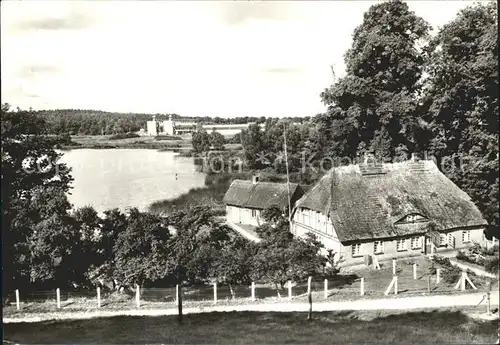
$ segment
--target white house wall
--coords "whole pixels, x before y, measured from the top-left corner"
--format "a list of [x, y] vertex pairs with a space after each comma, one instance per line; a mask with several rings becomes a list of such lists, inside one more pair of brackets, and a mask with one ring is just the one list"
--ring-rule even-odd
[[331, 220], [326, 216], [320, 212], [302, 208], [298, 208], [295, 212], [292, 221], [292, 230], [295, 236], [304, 236], [308, 233], [312, 233], [315, 234], [319, 241], [323, 243], [325, 250], [331, 250], [338, 255], [335, 256], [336, 260], [346, 250], [339, 240]]
[[264, 222], [261, 215], [261, 211], [256, 209], [242, 208], [241, 207], [226, 205], [227, 222], [246, 224], [250, 225], [259, 226], [263, 224]]

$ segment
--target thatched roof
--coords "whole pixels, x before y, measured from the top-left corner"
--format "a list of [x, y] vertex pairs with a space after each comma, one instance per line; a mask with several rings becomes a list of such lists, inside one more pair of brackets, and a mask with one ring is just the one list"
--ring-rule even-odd
[[[452, 229], [486, 225], [487, 223], [468, 195], [464, 192], [443, 174], [431, 160], [385, 164], [368, 172], [364, 165], [355, 165], [333, 168], [310, 190], [296, 203], [296, 208], [300, 207], [318, 211], [330, 216], [337, 234], [341, 242], [379, 238], [388, 238], [423, 233], [427, 231], [431, 226], [438, 230]], [[424, 216], [429, 221], [411, 224], [394, 224], [404, 217], [415, 213]]]
[[[231, 184], [224, 197], [223, 202], [228, 205], [249, 208], [264, 209], [273, 205], [276, 205], [280, 207], [288, 207], [288, 198], [287, 183], [258, 182], [253, 185], [252, 181], [244, 180], [234, 180]], [[293, 197], [295, 193], [301, 191], [301, 187], [297, 184], [289, 183], [290, 195], [293, 203]]]

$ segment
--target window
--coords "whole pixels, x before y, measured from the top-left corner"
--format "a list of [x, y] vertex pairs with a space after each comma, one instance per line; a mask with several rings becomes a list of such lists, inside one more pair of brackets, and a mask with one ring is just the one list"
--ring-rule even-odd
[[408, 214], [406, 221], [409, 222], [415, 222], [417, 219], [417, 215], [413, 214], [409, 215]]
[[447, 243], [447, 238], [445, 234], [440, 234], [440, 240], [439, 245], [441, 246], [445, 246]]
[[353, 258], [355, 256], [360, 256], [361, 254], [361, 244], [359, 243], [355, 244], [353, 244], [352, 247], [352, 254]]
[[303, 221], [304, 219], [303, 223], [306, 225], [310, 225], [310, 217], [309, 213], [307, 209], [303, 209]]
[[455, 238], [453, 234], [454, 233], [448, 233], [447, 236], [447, 243], [451, 248], [455, 248]]
[[411, 239], [411, 249], [419, 249], [423, 246], [422, 245], [421, 237], [414, 237], [412, 238]]
[[462, 234], [462, 242], [465, 243], [470, 242], [470, 231], [463, 231]]
[[407, 250], [407, 246], [406, 241], [407, 243], [406, 239], [398, 239], [397, 242], [397, 251], [403, 251]]
[[375, 241], [374, 244], [374, 253], [376, 254], [380, 254], [384, 252], [383, 241]]
[[251, 216], [254, 218], [256, 218], [257, 214], [256, 210], [252, 209], [251, 212]]

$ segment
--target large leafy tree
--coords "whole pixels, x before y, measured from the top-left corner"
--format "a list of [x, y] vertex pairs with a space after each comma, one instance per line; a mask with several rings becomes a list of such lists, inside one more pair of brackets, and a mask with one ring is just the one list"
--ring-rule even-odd
[[266, 145], [264, 135], [261, 128], [258, 124], [251, 124], [247, 129], [242, 131], [241, 136], [241, 141], [243, 148], [246, 162], [249, 168], [255, 169], [264, 168], [270, 165], [272, 161], [268, 161], [269, 157], [266, 157]]
[[210, 274], [216, 281], [223, 283], [228, 284], [233, 299], [235, 296], [235, 292], [232, 285], [239, 284], [248, 284], [251, 280], [252, 261], [256, 252], [256, 247], [255, 243], [249, 241], [239, 236], [233, 236], [230, 240], [226, 241], [224, 245], [217, 253], [212, 262]]
[[[59, 138], [46, 136], [45, 123], [40, 117], [28, 111], [12, 111], [6, 103], [1, 110], [1, 148], [2, 186], [1, 190], [2, 216], [2, 242], [3, 286], [5, 292], [18, 288], [41, 276], [43, 272], [38, 271], [32, 264], [47, 256], [48, 252], [38, 255], [44, 248], [36, 248], [37, 242], [43, 246], [46, 241], [40, 238], [47, 235], [48, 228], [57, 223], [64, 227], [72, 228], [67, 213], [70, 207], [65, 195], [69, 188], [72, 180], [69, 169], [65, 165], [57, 163], [60, 156], [53, 148], [58, 142]], [[53, 265], [45, 278], [51, 278]], [[44, 262], [37, 268], [44, 269], [48, 262]]]
[[498, 37], [497, 6], [495, 2], [487, 4], [478, 4], [461, 10], [455, 19], [444, 26], [430, 44], [427, 71], [429, 75], [425, 98], [424, 109], [427, 113], [434, 132], [430, 145], [431, 152], [440, 160], [446, 159], [455, 165], [446, 169], [445, 173], [471, 196], [498, 233], [498, 139]]
[[328, 107], [328, 118], [320, 122], [328, 121], [335, 142], [342, 143], [333, 147], [335, 155], [351, 157], [366, 150], [374, 151], [376, 155], [382, 158], [393, 157], [405, 151], [418, 149], [424, 131], [416, 112], [417, 100], [421, 87], [419, 81], [422, 75], [424, 63], [423, 55], [419, 45], [425, 42], [428, 36], [429, 26], [424, 20], [413, 13], [403, 1], [395, 0], [374, 5], [365, 13], [363, 23], [354, 30], [352, 47], [346, 52], [345, 60], [348, 73], [321, 94], [323, 101]]
[[129, 212], [126, 228], [117, 235], [116, 243], [114, 245], [114, 275], [121, 284], [128, 285], [133, 285], [137, 284], [141, 286], [163, 279], [168, 275], [168, 262], [171, 252], [170, 253], [169, 241], [171, 237], [168, 227], [168, 220], [159, 216], [142, 212], [133, 207]]
[[251, 275], [253, 279], [274, 284], [280, 297], [280, 290], [283, 289], [285, 282], [289, 280], [301, 281], [309, 276], [313, 276], [321, 272], [326, 261], [325, 257], [321, 253], [323, 246], [312, 234], [304, 238], [294, 238], [289, 229], [289, 225], [287, 221], [283, 221], [276, 226], [264, 225], [257, 228], [257, 232], [262, 239], [258, 246], [252, 262], [252, 268]]
[[216, 150], [224, 150], [225, 139], [223, 135], [220, 133], [215, 131], [211, 133], [209, 138], [210, 140], [210, 145]]
[[210, 148], [210, 135], [203, 129], [201, 129], [196, 132], [192, 134], [192, 145], [195, 152], [200, 153], [208, 151]]
[[206, 206], [197, 206], [185, 211], [178, 212], [171, 216], [170, 220], [176, 231], [176, 235], [169, 244], [172, 249], [172, 255], [169, 261], [169, 271], [176, 279], [178, 283], [186, 282], [195, 283], [206, 280], [209, 276], [210, 268], [215, 257], [229, 238], [228, 235], [229, 229], [218, 220], [213, 210]]

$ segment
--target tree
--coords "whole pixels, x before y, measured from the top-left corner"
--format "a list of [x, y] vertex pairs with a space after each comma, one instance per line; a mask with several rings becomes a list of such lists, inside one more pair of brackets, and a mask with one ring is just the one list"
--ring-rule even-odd
[[119, 235], [127, 230], [128, 224], [128, 220], [126, 215], [117, 209], [113, 209], [104, 211], [104, 216], [101, 221], [100, 238], [99, 250], [96, 254], [101, 256], [101, 265], [97, 267], [94, 273], [94, 276], [99, 277], [113, 281], [113, 288], [118, 288], [118, 283], [114, 277], [114, 271], [116, 266], [115, 247]]
[[[71, 180], [70, 169], [57, 161], [61, 155], [54, 150], [54, 146], [58, 144], [59, 138], [46, 136], [46, 123], [32, 112], [22, 111], [10, 111], [9, 106], [4, 104], [2, 108], [1, 131], [2, 129], [1, 144], [2, 149], [1, 156], [2, 178], [1, 184], [3, 264], [3, 286], [4, 295], [13, 289], [20, 288], [34, 279], [42, 276], [43, 272], [37, 269], [43, 270], [47, 267], [48, 258], [45, 253], [33, 258], [30, 254], [43, 252], [45, 240], [41, 239], [47, 232], [49, 224], [56, 223], [73, 231], [66, 214], [70, 206], [67, 201], [66, 194], [70, 187]], [[54, 272], [52, 265], [46, 277], [52, 279]], [[33, 271], [30, 267], [32, 262], [39, 262], [44, 261], [40, 265], [34, 266]]]
[[126, 285], [133, 285], [137, 284], [141, 286], [165, 278], [168, 274], [169, 260], [171, 253], [169, 245], [171, 237], [168, 227], [168, 220], [156, 215], [141, 212], [135, 208], [132, 208], [129, 213], [126, 227], [124, 231], [118, 234], [116, 242], [114, 246], [115, 258], [115, 263], [114, 274], [119, 281]]
[[216, 150], [224, 150], [225, 139], [223, 135], [220, 133], [215, 131], [210, 134], [210, 145]]
[[258, 248], [253, 260], [252, 277], [253, 279], [269, 282], [275, 285], [279, 297], [286, 281], [291, 280], [299, 281], [320, 272], [323, 268], [326, 261], [325, 257], [321, 255], [322, 244], [316, 239], [314, 235], [309, 235], [305, 238], [294, 238], [289, 231], [289, 227], [288, 222], [284, 222], [274, 228], [268, 225], [260, 226], [257, 231], [262, 240], [259, 244]]
[[287, 219], [282, 210], [276, 205], [271, 205], [271, 206], [267, 208], [262, 211], [262, 216], [265, 221], [273, 225], [277, 225], [287, 221]]
[[174, 214], [169, 218], [176, 230], [176, 236], [171, 240], [172, 256], [169, 262], [171, 274], [176, 277], [179, 284], [185, 281], [192, 283], [203, 281], [209, 278], [210, 267], [215, 256], [229, 238], [228, 236], [229, 230], [226, 225], [221, 224], [216, 218], [216, 213], [210, 208], [206, 206], [196, 206], [186, 211], [181, 211]]
[[235, 236], [225, 243], [216, 256], [212, 263], [210, 275], [215, 278], [218, 282], [225, 283], [229, 285], [232, 298], [237, 297], [232, 286], [236, 284], [248, 284], [250, 280], [252, 266], [252, 262], [256, 249], [255, 244], [239, 236]]
[[200, 153], [208, 151], [210, 148], [210, 137], [206, 131], [202, 129], [201, 129], [196, 132], [192, 134], [192, 145], [195, 152]]
[[261, 130], [260, 126], [256, 124], [251, 124], [246, 130], [242, 130], [242, 140], [241, 140], [247, 163], [248, 167], [254, 169], [258, 169], [263, 168], [271, 164], [270, 160], [268, 163], [263, 155], [266, 151], [264, 140], [264, 135]]
[[481, 4], [468, 7], [461, 11], [454, 20], [444, 26], [429, 45], [427, 71], [429, 75], [422, 112], [428, 114], [427, 121], [432, 125], [433, 137], [430, 142], [429, 150], [438, 160], [451, 159], [455, 168], [445, 172], [455, 183], [470, 195], [499, 236], [498, 203], [498, 143], [499, 139], [498, 128], [498, 68], [497, 5], [493, 2], [485, 5]]
[[418, 118], [416, 107], [421, 86], [419, 82], [423, 72], [424, 56], [417, 45], [428, 38], [429, 24], [409, 10], [407, 5], [401, 1], [395, 0], [374, 5], [365, 13], [363, 23], [354, 30], [352, 46], [345, 55], [347, 70], [346, 76], [340, 79], [321, 94], [322, 100], [328, 107], [328, 115], [334, 140], [342, 144], [335, 147], [336, 155], [353, 158], [367, 150], [374, 151], [379, 158], [393, 158], [395, 146], [402, 145], [408, 150], [415, 150], [422, 146], [419, 140], [423, 136], [419, 133], [424, 130]]
[[80, 255], [72, 255], [72, 261], [71, 266], [74, 273], [76, 284], [80, 286], [89, 287], [94, 285], [99, 274], [99, 269], [104, 263], [106, 259], [104, 255], [102, 229], [102, 220], [98, 215], [95, 209], [89, 206], [78, 208], [72, 215], [76, 224], [77, 230], [79, 234], [78, 243], [78, 250]]

